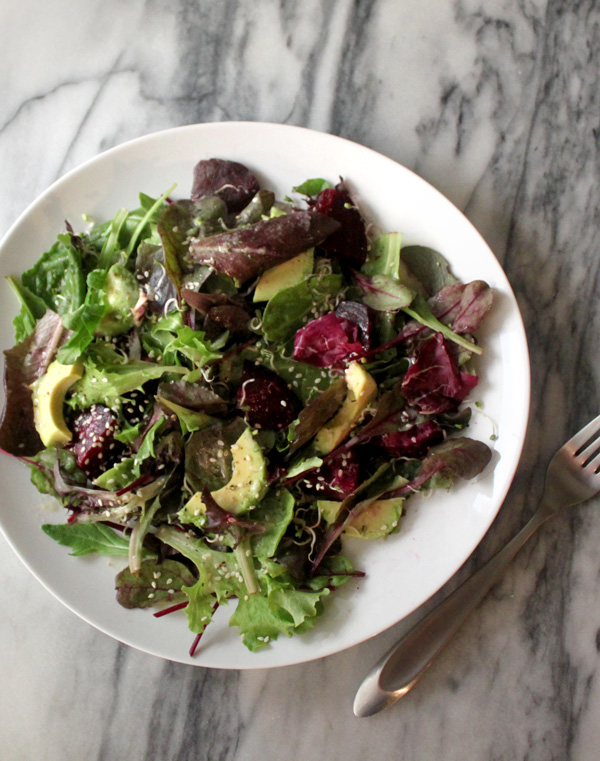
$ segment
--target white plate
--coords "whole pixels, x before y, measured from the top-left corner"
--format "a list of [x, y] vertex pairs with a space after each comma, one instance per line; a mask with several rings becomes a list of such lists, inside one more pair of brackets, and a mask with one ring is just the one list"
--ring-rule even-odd
[[529, 407], [529, 366], [525, 334], [515, 297], [499, 264], [476, 230], [448, 200], [415, 174], [375, 151], [337, 137], [291, 126], [240, 122], [195, 125], [159, 132], [116, 147], [77, 168], [55, 183], [17, 220], [0, 246], [0, 345], [4, 350], [13, 344], [12, 320], [19, 307], [3, 276], [20, 273], [49, 248], [67, 218], [77, 230], [83, 212], [99, 222], [112, 217], [120, 207], [136, 208], [139, 191], [158, 197], [176, 181], [178, 196], [190, 195], [193, 165], [200, 159], [214, 157], [238, 160], [255, 170], [264, 185], [282, 197], [306, 178], [322, 177], [335, 181], [341, 174], [358, 197], [362, 210], [385, 231], [402, 231], [405, 244], [424, 244], [444, 253], [459, 279], [484, 279], [496, 290], [496, 304], [480, 336], [485, 351], [477, 366], [481, 379], [473, 400], [483, 399], [485, 414], [476, 413], [468, 435], [494, 446], [493, 462], [475, 482], [459, 483], [448, 493], [410, 499], [400, 534], [376, 542], [346, 541], [346, 550], [367, 576], [346, 585], [330, 597], [328, 609], [317, 627], [306, 635], [280, 639], [262, 652], [250, 654], [228, 622], [233, 606], [223, 606], [207, 630], [195, 658], [187, 656], [193, 635], [188, 631], [183, 611], [156, 620], [150, 611], [128, 611], [116, 604], [114, 589], [115, 568], [102, 558], [74, 558], [39, 529], [43, 522], [64, 522], [64, 511], [48, 512], [29, 481], [29, 470], [14, 459], [0, 454], [0, 525], [15, 551], [39, 581], [71, 610], [102, 631], [133, 647], [171, 660], [208, 667], [245, 669], [288, 665], [323, 657], [356, 644], [395, 624], [435, 593], [472, 553], [497, 514], [515, 473], [524, 439]]

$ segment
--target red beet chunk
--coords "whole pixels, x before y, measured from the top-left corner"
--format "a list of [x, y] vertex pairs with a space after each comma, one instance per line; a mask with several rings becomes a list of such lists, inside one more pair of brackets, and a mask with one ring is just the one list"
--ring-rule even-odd
[[273, 371], [260, 365], [255, 365], [246, 361], [243, 371], [241, 384], [237, 394], [236, 403], [237, 407], [244, 412], [246, 421], [253, 427], [274, 430], [279, 430], [290, 425], [297, 416], [301, 407], [299, 400], [279, 375]]
[[106, 469], [115, 456], [118, 444], [113, 437], [118, 429], [117, 419], [110, 409], [102, 405], [96, 404], [76, 416], [73, 426], [73, 440], [71, 448], [79, 467], [91, 478], [95, 478]]
[[328, 237], [322, 245], [327, 252], [345, 264], [358, 268], [366, 261], [368, 250], [368, 245], [365, 224], [359, 210], [355, 207], [349, 194], [341, 183], [335, 188], [329, 188], [320, 192], [315, 201], [314, 210], [339, 222], [341, 226], [339, 230]]
[[412, 426], [407, 430], [387, 433], [373, 441], [387, 450], [393, 457], [420, 458], [424, 456], [433, 445], [441, 443], [444, 439], [444, 435], [440, 426], [434, 421], [426, 421], [422, 423]]

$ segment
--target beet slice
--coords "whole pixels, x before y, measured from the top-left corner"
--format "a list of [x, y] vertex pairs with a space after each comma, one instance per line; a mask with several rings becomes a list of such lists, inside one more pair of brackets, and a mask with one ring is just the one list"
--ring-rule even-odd
[[279, 430], [288, 426], [296, 419], [301, 407], [301, 403], [293, 392], [279, 375], [270, 369], [245, 361], [242, 375], [242, 381], [237, 394], [236, 401], [237, 408], [244, 412], [246, 421], [253, 427], [274, 430]]
[[314, 210], [335, 220], [341, 224], [339, 230], [328, 238], [322, 246], [328, 254], [338, 259], [341, 263], [358, 269], [366, 261], [368, 253], [368, 243], [365, 224], [361, 215], [343, 184], [340, 184], [334, 188], [328, 188], [320, 192], [314, 204]]
[[94, 404], [88, 409], [80, 413], [73, 422], [73, 440], [70, 447], [76, 459], [77, 464], [90, 478], [94, 478], [104, 471], [117, 454], [116, 450], [121, 449], [121, 445], [113, 438], [118, 429], [118, 423], [116, 415], [104, 405]]

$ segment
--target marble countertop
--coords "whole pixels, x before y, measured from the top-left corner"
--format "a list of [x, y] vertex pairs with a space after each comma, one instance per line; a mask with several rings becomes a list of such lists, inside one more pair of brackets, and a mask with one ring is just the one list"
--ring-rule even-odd
[[[56, 0], [52, 3], [0, 0], [0, 234], [55, 179], [98, 152], [140, 135], [172, 126], [222, 120], [270, 121], [305, 126], [340, 135], [378, 150], [414, 170], [452, 200], [477, 227], [504, 267], [522, 310], [532, 358], [532, 401], [529, 431], [522, 460], [506, 503], [470, 565], [487, 558], [526, 521], [541, 494], [545, 464], [561, 442], [599, 411], [600, 234], [598, 230], [600, 99], [600, 6], [594, 2], [474, 0], [399, 2], [384, 0], [234, 1]], [[4, 761], [158, 761], [360, 761], [398, 757], [406, 761], [593, 761], [600, 743], [600, 517], [595, 500], [545, 525], [415, 689], [393, 708], [367, 720], [354, 717], [351, 704], [361, 678], [415, 617], [365, 643], [321, 661], [266, 671], [213, 671], [166, 662], [124, 646], [79, 620], [44, 590], [1, 538], [0, 591], [0, 757]]]

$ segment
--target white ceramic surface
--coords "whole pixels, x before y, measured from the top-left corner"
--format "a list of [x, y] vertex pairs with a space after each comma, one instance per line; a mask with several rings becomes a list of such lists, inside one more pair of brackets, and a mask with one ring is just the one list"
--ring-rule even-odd
[[[45, 510], [24, 466], [5, 455], [0, 458], [0, 524], [8, 540], [32, 573], [64, 604], [98, 629], [136, 648], [172, 660], [210, 667], [248, 669], [287, 665], [326, 656], [360, 642], [388, 628], [428, 599], [462, 564], [481, 540], [499, 510], [516, 470], [524, 438], [529, 406], [529, 367], [526, 340], [516, 300], [500, 265], [477, 231], [449, 201], [418, 176], [393, 161], [356, 143], [302, 128], [253, 122], [231, 122], [181, 127], [149, 135], [110, 150], [74, 170], [50, 187], [15, 223], [0, 246], [0, 275], [19, 274], [48, 249], [67, 218], [77, 231], [83, 213], [98, 221], [112, 217], [119, 207], [136, 207], [138, 191], [158, 196], [176, 181], [175, 197], [189, 195], [193, 165], [201, 158], [219, 157], [239, 160], [255, 170], [262, 182], [281, 197], [306, 178], [321, 176], [335, 181], [341, 174], [353, 191], [364, 213], [386, 231], [401, 230], [405, 244], [419, 243], [442, 251], [461, 280], [484, 279], [496, 290], [495, 308], [479, 335], [485, 350], [477, 365], [481, 380], [472, 401], [483, 400], [483, 413], [476, 409], [468, 435], [488, 442], [495, 449], [492, 463], [475, 482], [457, 484], [450, 492], [410, 500], [400, 534], [371, 543], [346, 540], [346, 550], [367, 577], [347, 585], [330, 598], [328, 610], [315, 630], [304, 636], [278, 640], [263, 652], [250, 654], [227, 622], [232, 609], [222, 608], [206, 632], [194, 659], [187, 655], [192, 638], [183, 613], [155, 619], [149, 611], [126, 611], [115, 602], [113, 582], [116, 568], [104, 558], [70, 558], [68, 550], [51, 541], [38, 527], [44, 522], [62, 522], [64, 513]], [[13, 340], [11, 321], [18, 307], [4, 278], [0, 287], [0, 347], [9, 348]]]

